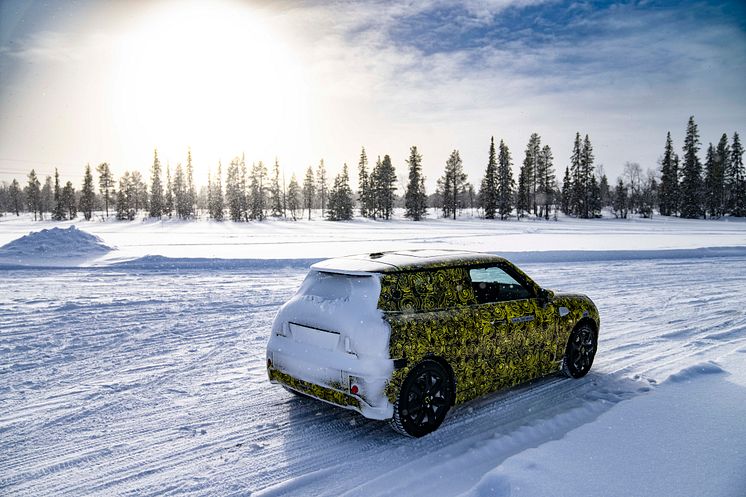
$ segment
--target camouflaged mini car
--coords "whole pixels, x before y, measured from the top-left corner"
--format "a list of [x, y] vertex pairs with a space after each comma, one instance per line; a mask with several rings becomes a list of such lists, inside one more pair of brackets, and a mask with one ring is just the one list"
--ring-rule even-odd
[[501, 257], [473, 252], [424, 250], [377, 253], [332, 259], [314, 265], [296, 295], [281, 308], [275, 320], [267, 350], [267, 367], [270, 380], [289, 390], [357, 411], [371, 419], [390, 419], [395, 430], [417, 437], [430, 433], [441, 424], [451, 406], [558, 371], [578, 379], [590, 370], [595, 355], [600, 324], [598, 310], [586, 295], [556, 294], [539, 286], [521, 270]]

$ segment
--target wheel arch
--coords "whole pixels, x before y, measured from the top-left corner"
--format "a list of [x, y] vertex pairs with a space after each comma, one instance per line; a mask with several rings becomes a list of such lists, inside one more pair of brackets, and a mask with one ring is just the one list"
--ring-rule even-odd
[[446, 359], [440, 356], [433, 354], [427, 354], [420, 362], [427, 360], [431, 360], [441, 365], [446, 371], [450, 378], [452, 391], [451, 401], [451, 405], [455, 405], [456, 394], [457, 386], [456, 380], [455, 373], [453, 369]]

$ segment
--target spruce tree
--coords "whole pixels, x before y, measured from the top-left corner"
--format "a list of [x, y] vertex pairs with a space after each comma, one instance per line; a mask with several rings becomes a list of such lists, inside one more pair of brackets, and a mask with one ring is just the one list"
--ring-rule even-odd
[[731, 155], [727, 134], [723, 133], [716, 149], [715, 162], [715, 176], [712, 182], [712, 191], [715, 205], [717, 210], [716, 217], [720, 217], [726, 215], [726, 198], [725, 175], [730, 163]]
[[20, 187], [19, 183], [14, 177], [9, 188], [10, 206], [12, 211], [19, 217], [22, 206], [22, 191]]
[[487, 164], [484, 177], [481, 184], [479, 196], [481, 206], [484, 210], [484, 215], [486, 219], [494, 219], [496, 215], [498, 207], [498, 196], [497, 187], [498, 183], [497, 166], [497, 157], [493, 136], [491, 138]]
[[243, 203], [240, 178], [240, 161], [237, 156], [230, 163], [227, 169], [225, 187], [225, 201], [227, 204], [230, 221], [231, 220], [235, 222], [243, 220]]
[[273, 169], [273, 174], [270, 187], [271, 207], [271, 215], [274, 217], [283, 217], [283, 197], [282, 190], [280, 186], [280, 169], [278, 160], [276, 158]]
[[125, 171], [119, 181], [119, 188], [116, 195], [116, 220], [134, 220], [134, 211], [132, 207], [132, 203], [134, 199], [132, 184], [131, 183], [129, 171]]
[[742, 217], [746, 216], [746, 172], [743, 161], [743, 155], [744, 151], [738, 134], [736, 131], [733, 136], [730, 152], [730, 156], [727, 167], [727, 178], [726, 182], [727, 194], [727, 210], [732, 216]]
[[498, 211], [501, 220], [507, 219], [510, 215], [513, 209], [513, 201], [515, 184], [512, 173], [512, 161], [508, 146], [501, 140], [499, 145], [498, 166]]
[[178, 163], [175, 172], [173, 183], [174, 208], [179, 219], [188, 219], [188, 187], [184, 176], [184, 172], [181, 163]]
[[700, 142], [697, 126], [694, 121], [694, 116], [690, 116], [689, 120], [683, 149], [684, 155], [682, 167], [682, 178], [680, 186], [680, 197], [681, 205], [680, 207], [681, 217], [688, 218], [698, 218], [702, 216], [702, 166], [698, 154]]
[[211, 217], [217, 221], [224, 221], [224, 200], [222, 188], [222, 166], [220, 161], [219, 161], [216, 175], [211, 189], [212, 203], [212, 208]]
[[600, 194], [594, 171], [594, 156], [591, 143], [586, 133], [583, 143], [581, 157], [582, 185], [580, 191], [582, 199], [581, 206], [581, 217], [586, 218], [595, 217], [600, 214]]
[[62, 190], [62, 205], [66, 215], [70, 219], [74, 219], [77, 215], [76, 201], [75, 197], [75, 193], [73, 185], [71, 181], [67, 181], [65, 185]]
[[[539, 207], [538, 215], [548, 221], [551, 204], [552, 206], [554, 202], [554, 193], [556, 185], [552, 151], [548, 144], [541, 149], [536, 164], [536, 202]], [[605, 187], [608, 191], [608, 182]]]
[[141, 209], [146, 209], [148, 206], [148, 200], [147, 187], [142, 177], [142, 174], [138, 171], [134, 171], [130, 174], [130, 178], [132, 193], [132, 206], [136, 215]]
[[377, 195], [376, 208], [382, 218], [387, 220], [391, 218], [393, 212], [397, 179], [395, 169], [388, 154], [385, 154], [380, 164], [378, 172], [376, 176], [376, 183], [374, 190]]
[[299, 213], [302, 217], [302, 193], [295, 174], [293, 174], [288, 187], [287, 204], [289, 210], [293, 221], [297, 220]]
[[267, 208], [266, 195], [266, 186], [267, 170], [262, 161], [252, 164], [251, 177], [251, 198], [250, 219], [262, 221], [265, 217], [265, 209]]
[[377, 158], [376, 164], [373, 168], [369, 176], [368, 184], [370, 197], [369, 216], [370, 217], [375, 220], [381, 213], [381, 187], [382, 161], [380, 155]]
[[526, 210], [531, 210], [536, 217], [538, 211], [536, 199], [536, 194], [538, 178], [537, 171], [539, 157], [541, 150], [541, 139], [537, 133], [532, 133], [526, 148], [524, 160], [520, 175], [523, 176], [525, 185]]
[[104, 202], [106, 219], [109, 215], [109, 206], [113, 198], [112, 198], [114, 190], [114, 178], [110, 170], [109, 164], [104, 162], [97, 166], [97, 170], [99, 177], [99, 191]]
[[240, 195], [239, 193], [240, 201], [240, 209], [242, 213], [243, 220], [248, 222], [249, 218], [250, 204], [250, 194], [249, 190], [248, 174], [245, 159], [245, 155], [243, 152], [242, 155], [239, 166], [239, 172], [240, 176], [239, 185]]
[[41, 211], [41, 217], [43, 220], [43, 213], [47, 212], [51, 212], [53, 209], [53, 187], [52, 180], [51, 176], [47, 176], [44, 185], [41, 190], [40, 196], [41, 204], [40, 203]]
[[405, 194], [405, 217], [417, 221], [421, 220], [427, 213], [427, 196], [424, 189], [424, 178], [422, 175], [422, 156], [419, 154], [416, 146], [410, 147], [410, 155], [406, 162], [409, 168], [409, 175], [408, 182]]
[[582, 141], [579, 132], [576, 132], [572, 155], [571, 154], [570, 175], [571, 181], [569, 191], [569, 197], [567, 201], [568, 209], [567, 214], [571, 215], [580, 216], [583, 211], [582, 204], [584, 193], [584, 181], [582, 167], [581, 163], [582, 159]]
[[628, 190], [623, 182], [622, 178], [619, 178], [613, 197], [613, 210], [616, 217], [626, 219], [628, 214]]
[[315, 184], [315, 178], [313, 169], [310, 165], [307, 169], [305, 176], [302, 190], [303, 200], [303, 206], [307, 209], [308, 213], [308, 220], [311, 220], [311, 210], [312, 210], [315, 198], [315, 193], [316, 189]]
[[560, 207], [561, 211], [567, 215], [571, 215], [572, 186], [572, 181], [569, 166], [566, 169], [563, 181], [561, 195], [561, 203]]
[[674, 150], [670, 133], [668, 131], [663, 156], [660, 163], [661, 177], [659, 188], [659, 203], [660, 214], [667, 216], [675, 215], [678, 211], [679, 172], [678, 169], [678, 158]]
[[88, 163], [85, 170], [83, 186], [81, 192], [80, 202], [79, 207], [82, 212], [84, 217], [87, 221], [91, 220], [95, 201], [95, 195], [93, 183], [93, 179], [90, 166]]
[[41, 186], [34, 169], [31, 170], [28, 176], [28, 183], [25, 189], [25, 193], [28, 209], [34, 213], [34, 220], [37, 221], [37, 212], [41, 219]]
[[164, 200], [164, 209], [163, 213], [171, 217], [174, 210], [174, 197], [171, 177], [170, 168], [170, 163], [167, 163], [166, 176], [167, 182], [166, 186], [166, 190]]
[[324, 163], [322, 158], [316, 172], [317, 186], [317, 194], [320, 205], [321, 211], [321, 216], [324, 217], [325, 215], [325, 211], [326, 203], [328, 195], [328, 178], [326, 169]]
[[329, 204], [327, 214], [327, 218], [332, 221], [349, 220], [353, 218], [353, 207], [352, 192], [349, 183], [349, 177], [348, 168], [345, 163], [341, 173], [336, 176], [332, 189], [329, 195]]
[[722, 185], [722, 179], [719, 173], [719, 161], [716, 155], [715, 149], [712, 143], [709, 143], [704, 166], [704, 200], [705, 216], [709, 215], [712, 218], [717, 218], [720, 214], [721, 198], [718, 194], [719, 184]]
[[531, 171], [525, 164], [521, 168], [519, 173], [518, 186], [516, 194], [516, 214], [519, 219], [523, 217], [524, 213], [530, 211], [530, 193]]
[[161, 180], [161, 167], [157, 152], [157, 148], [154, 151], [154, 159], [151, 171], [151, 191], [149, 216], [151, 217], [160, 219], [163, 214], [164, 209], [163, 188]]
[[612, 196], [610, 186], [606, 174], [602, 174], [599, 183], [599, 190], [601, 203], [601, 207], [603, 208], [611, 206], [611, 200]]
[[57, 168], [55, 168], [54, 183], [54, 205], [52, 215], [52, 219], [56, 221], [61, 221], [65, 219], [65, 213], [62, 201], [62, 191], [60, 185], [59, 178], [59, 174]]
[[459, 199], [466, 183], [467, 176], [463, 170], [463, 164], [458, 150], [453, 150], [446, 162], [444, 173], [439, 182], [443, 198], [443, 217], [452, 217], [455, 221], [459, 207]]
[[196, 191], [193, 176], [193, 171], [191, 150], [189, 147], [188, 152], [186, 168], [186, 172], [183, 210], [184, 214], [184, 218], [193, 218], [195, 215]]
[[369, 217], [370, 213], [371, 194], [369, 184], [368, 161], [366, 152], [364, 146], [362, 149], [358, 166], [358, 200], [360, 204], [360, 215], [363, 217]]

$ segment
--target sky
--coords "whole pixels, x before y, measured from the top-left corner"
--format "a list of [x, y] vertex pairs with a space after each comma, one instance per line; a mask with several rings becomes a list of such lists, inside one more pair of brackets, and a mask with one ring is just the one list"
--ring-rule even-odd
[[428, 190], [432, 191], [451, 151], [458, 148], [470, 181], [478, 187], [487, 162], [490, 137], [505, 141], [511, 150], [516, 178], [530, 134], [537, 132], [552, 149], [559, 179], [568, 164], [576, 131], [590, 136], [597, 162], [614, 182], [627, 160], [655, 170], [669, 130], [679, 151], [689, 115], [695, 115], [704, 147], [724, 134], [746, 133], [746, 3], [739, 1], [560, 2], [539, 0], [302, 2], [298, 1], [72, 1], [0, 0], [0, 181], [24, 177], [33, 166], [42, 177], [59, 169], [62, 179], [80, 183], [85, 165], [109, 162], [116, 176], [135, 168], [148, 175], [156, 147], [162, 164], [184, 163], [191, 147], [197, 183], [206, 183], [208, 172], [244, 153], [247, 162], [279, 163], [288, 178], [323, 160], [333, 175], [347, 162], [355, 188], [357, 163], [363, 145], [371, 162], [388, 153], [404, 181], [409, 148], [415, 144], [422, 155]]

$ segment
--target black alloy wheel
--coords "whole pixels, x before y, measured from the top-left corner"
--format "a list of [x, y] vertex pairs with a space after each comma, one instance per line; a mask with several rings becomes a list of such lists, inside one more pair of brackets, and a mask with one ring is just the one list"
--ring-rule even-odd
[[574, 378], [580, 378], [586, 375], [591, 368], [597, 348], [596, 334], [593, 328], [589, 324], [585, 323], [575, 329], [570, 336], [562, 366], [562, 371], [568, 376]]
[[409, 372], [402, 385], [398, 399], [394, 406], [394, 415], [391, 421], [393, 428], [400, 433], [414, 437], [421, 437], [436, 430], [442, 423], [452, 403], [454, 393], [450, 375], [442, 365], [432, 360], [426, 360], [417, 365]]

